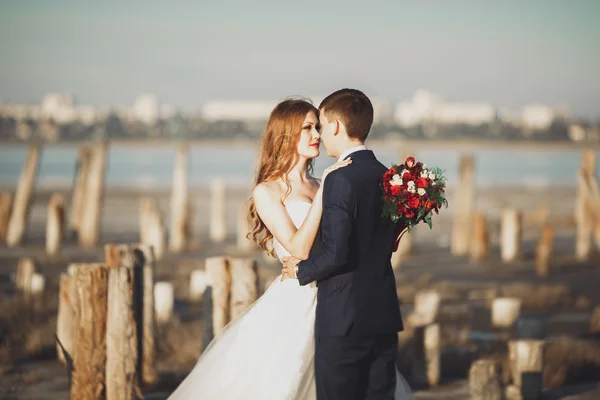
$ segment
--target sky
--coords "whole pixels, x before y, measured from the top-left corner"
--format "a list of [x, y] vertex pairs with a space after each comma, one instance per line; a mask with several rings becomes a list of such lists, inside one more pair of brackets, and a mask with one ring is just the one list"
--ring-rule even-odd
[[290, 96], [324, 95], [343, 87], [353, 87], [394, 102], [408, 99], [418, 89], [427, 89], [455, 101], [486, 101], [497, 107], [517, 108], [533, 103], [567, 106], [576, 116], [600, 119], [600, 0], [461, 0], [277, 1], [186, 0], [129, 2], [106, 0], [89, 5], [79, 0], [71, 1], [0, 0], [0, 100], [37, 104], [48, 91], [72, 93], [79, 104], [106, 106], [131, 104], [140, 93], [156, 93], [163, 103], [187, 109], [199, 108], [207, 100], [253, 99], [277, 100]]

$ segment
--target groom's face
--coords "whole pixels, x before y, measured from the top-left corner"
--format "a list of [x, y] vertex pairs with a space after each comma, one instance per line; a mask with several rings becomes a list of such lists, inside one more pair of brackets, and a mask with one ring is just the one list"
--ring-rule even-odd
[[335, 120], [329, 121], [326, 116], [324, 110], [320, 110], [319, 116], [319, 120], [321, 125], [321, 140], [325, 148], [327, 155], [331, 157], [338, 157], [335, 142], [335, 137], [336, 129], [337, 125]]

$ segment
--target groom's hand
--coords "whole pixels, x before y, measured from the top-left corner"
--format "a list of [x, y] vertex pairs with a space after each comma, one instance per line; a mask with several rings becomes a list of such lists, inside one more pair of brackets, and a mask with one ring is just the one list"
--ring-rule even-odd
[[292, 256], [282, 258], [282, 277], [281, 281], [288, 279], [297, 279], [297, 265], [301, 260], [296, 258]]

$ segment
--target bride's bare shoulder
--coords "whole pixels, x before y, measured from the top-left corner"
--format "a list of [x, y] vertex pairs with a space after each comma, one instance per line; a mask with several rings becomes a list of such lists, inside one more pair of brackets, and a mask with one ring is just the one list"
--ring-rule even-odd
[[283, 195], [281, 185], [276, 181], [271, 181], [269, 182], [263, 182], [259, 184], [255, 187], [253, 191], [253, 195], [255, 202], [266, 203], [277, 202], [281, 197]]

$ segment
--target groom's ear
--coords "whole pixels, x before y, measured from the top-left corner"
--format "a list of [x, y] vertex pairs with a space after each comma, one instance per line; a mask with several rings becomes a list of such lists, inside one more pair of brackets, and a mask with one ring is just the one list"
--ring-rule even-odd
[[336, 136], [340, 133], [340, 129], [341, 123], [340, 121], [336, 119], [334, 122], [335, 124], [335, 129], [333, 133], [334, 136]]

